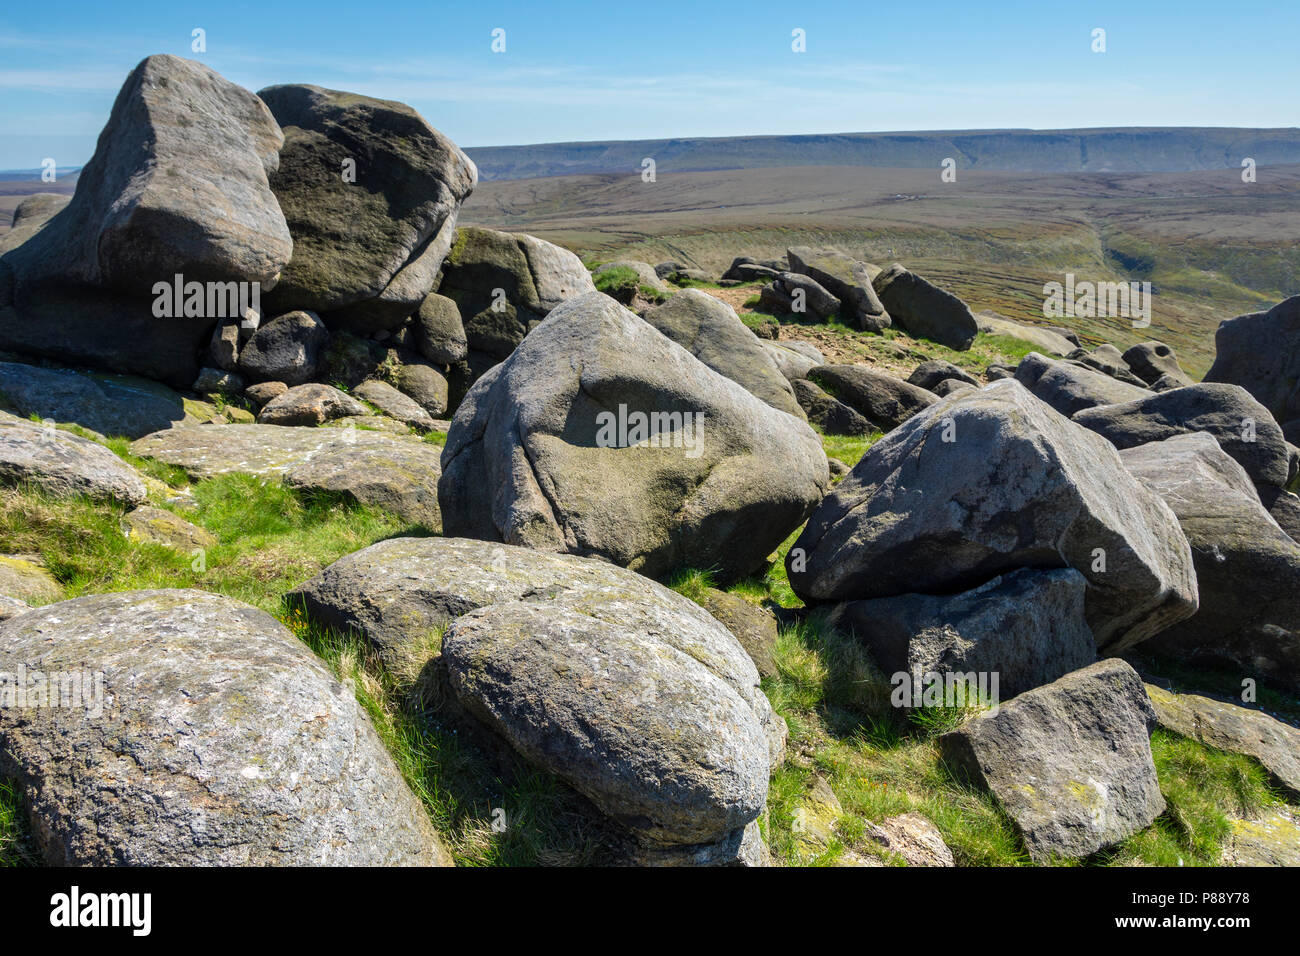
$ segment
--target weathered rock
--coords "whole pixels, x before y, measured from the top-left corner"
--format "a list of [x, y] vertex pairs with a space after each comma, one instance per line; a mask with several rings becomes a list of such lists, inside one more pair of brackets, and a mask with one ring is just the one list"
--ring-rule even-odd
[[259, 409], [273, 399], [288, 392], [288, 387], [285, 383], [277, 381], [270, 381], [250, 385], [244, 390], [245, 397]]
[[240, 347], [255, 330], [251, 330], [248, 336], [241, 335], [241, 324], [238, 318], [226, 318], [218, 321], [215, 326], [204, 359], [210, 366], [225, 371], [236, 371], [238, 367], [238, 358]]
[[875, 291], [894, 322], [915, 337], [927, 338], [959, 351], [968, 350], [979, 330], [975, 319], [968, 306], [956, 296], [935, 286], [895, 262], [873, 279]]
[[0, 415], [0, 485], [29, 485], [58, 498], [84, 496], [94, 501], [136, 506], [145, 500], [147, 491], [141, 476], [121, 459], [106, 448], [94, 442], [52, 427], [37, 425], [9, 415]]
[[236, 395], [242, 393], [246, 386], [244, 378], [236, 373], [229, 372], [214, 368], [202, 368], [192, 386], [194, 392], [201, 395], [219, 395], [223, 394]]
[[66, 369], [53, 369], [0, 361], [0, 395], [16, 414], [25, 417], [34, 415], [43, 420], [76, 424], [103, 435], [135, 438], [154, 431], [193, 420], [181, 395], [156, 382], [131, 377], [88, 374]]
[[966, 772], [974, 782], [990, 791], [1013, 821], [1034, 861], [1084, 857], [1121, 841], [1150, 824], [1165, 808], [1150, 750], [1149, 731], [1156, 718], [1139, 677], [1126, 662], [1110, 658], [1063, 677], [1054, 683], [1026, 692], [939, 738], [943, 758]]
[[[269, 180], [294, 238], [293, 254], [267, 304], [271, 312], [310, 310], [321, 313], [329, 325], [363, 331], [399, 327], [433, 289], [451, 243], [459, 207], [477, 182], [477, 168], [456, 145], [405, 104], [305, 85], [286, 85], [267, 88], [258, 93], [285, 130], [279, 170]], [[350, 161], [356, 179], [350, 183], [344, 174]]]
[[396, 436], [370, 429], [294, 427], [271, 425], [214, 425], [170, 430], [152, 434], [132, 444], [132, 455], [157, 459], [186, 470], [193, 477], [202, 479], [233, 471], [281, 479], [289, 487], [347, 495], [363, 504], [386, 510], [437, 532], [442, 524], [437, 505], [440, 447], [412, 437]]
[[1256, 488], [1262, 503], [1279, 527], [1294, 540], [1300, 543], [1300, 496], [1276, 487], [1264, 485]]
[[637, 274], [637, 282], [661, 296], [668, 296], [673, 290], [657, 276], [652, 266], [644, 262], [632, 260], [617, 260], [603, 264], [594, 270], [593, 277], [598, 277], [615, 270], [629, 269]]
[[876, 426], [860, 413], [822, 390], [819, 386], [805, 379], [797, 379], [791, 383], [795, 397], [806, 414], [808, 421], [829, 435], [867, 435], [877, 430]]
[[1127, 384], [1146, 389], [1148, 383], [1131, 371], [1118, 348], [1108, 343], [1103, 343], [1091, 351], [1081, 348], [1075, 350], [1066, 358], [1073, 364], [1081, 365], [1093, 369]]
[[452, 364], [464, 360], [468, 351], [466, 334], [456, 302], [435, 292], [426, 297], [412, 321], [414, 336], [414, 345], [424, 357], [437, 364]]
[[1279, 528], [1260, 502], [1245, 471], [1222, 450], [1209, 433], [1191, 433], [1121, 451], [1126, 468], [1171, 507], [1191, 547], [1200, 599], [1198, 612], [1150, 639], [1144, 650], [1187, 658], [1228, 659], [1251, 672], [1300, 685], [1300, 545]]
[[865, 331], [879, 332], [891, 326], [891, 318], [872, 284], [872, 276], [866, 264], [833, 250], [818, 250], [801, 246], [788, 249], [789, 272], [807, 275], [841, 301], [841, 312], [852, 327]]
[[1232, 831], [1225, 841], [1221, 862], [1223, 866], [1270, 867], [1300, 867], [1300, 815], [1289, 809], [1275, 808], [1263, 813], [1256, 819], [1230, 819]]
[[934, 394], [940, 397], [947, 397], [954, 394], [964, 392], [972, 392], [978, 389], [978, 385], [972, 385], [957, 379], [946, 379], [936, 384], [933, 390]]
[[369, 378], [384, 376], [384, 371], [391, 363], [390, 349], [376, 341], [359, 337], [349, 332], [335, 330], [330, 335], [328, 345], [320, 355], [318, 368], [315, 376], [317, 380], [351, 388]]
[[258, 413], [257, 420], [259, 424], [292, 426], [297, 425], [317, 425], [330, 419], [351, 415], [365, 415], [369, 411], [364, 405], [332, 386], [315, 383], [310, 383], [293, 387], [266, 403]]
[[779, 371], [769, 353], [740, 320], [733, 309], [721, 300], [695, 289], [685, 289], [646, 313], [644, 320], [692, 354], [711, 369], [739, 384], [772, 407], [802, 419], [804, 414], [791, 389], [790, 383]]
[[949, 593], [970, 588], [1018, 567], [1072, 567], [1088, 578], [1087, 619], [1099, 647], [1111, 651], [1137, 643], [1193, 613], [1198, 603], [1189, 546], [1168, 506], [1126, 472], [1114, 447], [1040, 403], [1014, 380], [1000, 380], [977, 391], [940, 400], [874, 444], [851, 473], [822, 502], [786, 558], [793, 590], [806, 600], [851, 600], [911, 593]]
[[1097, 406], [1124, 403], [1149, 397], [1150, 391], [1116, 380], [1097, 370], [1051, 359], [1035, 352], [1026, 356], [1017, 367], [1014, 377], [1037, 397], [1062, 414], [1072, 416], [1079, 411]]
[[753, 661], [761, 678], [775, 676], [777, 672], [775, 653], [778, 631], [777, 619], [770, 610], [756, 605], [738, 595], [707, 587], [696, 601], [732, 633]]
[[781, 301], [789, 304], [782, 310], [795, 314], [809, 314], [822, 320], [838, 314], [842, 306], [841, 301], [810, 276], [789, 272], [782, 272], [771, 284], [780, 295]]
[[1235, 384], [1245, 389], [1280, 422], [1289, 422], [1300, 417], [1300, 396], [1295, 385], [1300, 378], [1300, 296], [1292, 296], [1265, 312], [1246, 314], [1220, 323], [1216, 336], [1216, 359], [1203, 381]]
[[1078, 342], [1067, 337], [1066, 330], [1059, 330], [1047, 327], [1033, 326], [1015, 322], [988, 310], [974, 314], [979, 332], [989, 335], [1011, 337], [1030, 343], [1037, 350], [1044, 354], [1062, 357], [1070, 353], [1078, 346]]
[[596, 290], [591, 275], [576, 254], [569, 250], [527, 234], [516, 234], [516, 238], [525, 255], [536, 292], [540, 311], [545, 314], [570, 299]]
[[450, 407], [449, 391], [450, 386], [446, 376], [425, 363], [407, 362], [395, 368], [393, 372], [393, 378], [399, 390], [413, 400], [431, 416], [435, 418], [445, 415]]
[[1257, 760], [1268, 773], [1273, 784], [1287, 791], [1292, 799], [1300, 797], [1300, 730], [1257, 710], [1193, 694], [1171, 693], [1148, 683], [1146, 688], [1160, 726], [1219, 750], [1247, 755]]
[[1072, 569], [1044, 571], [1025, 569], [1002, 575], [975, 589], [954, 595], [911, 594], [841, 604], [832, 612], [831, 624], [851, 631], [871, 652], [873, 659], [886, 674], [906, 673], [919, 680], [930, 674], [980, 674], [997, 675], [997, 692], [1005, 699], [1050, 682], [1096, 660], [1096, 644], [1084, 616], [1086, 578]]
[[412, 427], [427, 430], [433, 428], [433, 418], [423, 407], [412, 398], [385, 382], [372, 379], [360, 384], [353, 390], [353, 394], [378, 408], [384, 415]]
[[58, 600], [62, 595], [62, 589], [59, 584], [42, 564], [21, 556], [0, 555], [0, 595], [28, 604], [33, 602], [43, 604]]
[[349, 686], [338, 683], [306, 646], [266, 613], [231, 599], [195, 589], [96, 594], [16, 616], [0, 627], [0, 671], [93, 673], [100, 684], [88, 681], [86, 706], [0, 708], [0, 772], [24, 785], [36, 844], [49, 865], [450, 865], [451, 860]]
[[1270, 414], [1241, 387], [1223, 384], [1198, 384], [1155, 394], [1129, 402], [1081, 410], [1072, 417], [1075, 422], [1103, 436], [1118, 448], [1125, 449], [1163, 440], [1181, 434], [1205, 432], [1213, 436], [1225, 452], [1237, 461], [1257, 484], [1285, 487], [1295, 475], [1295, 464], [1281, 430]]
[[218, 542], [212, 534], [167, 510], [149, 505], [143, 505], [124, 515], [121, 524], [124, 533], [127, 537], [184, 551], [214, 547]]
[[809, 370], [817, 365], [824, 364], [823, 360], [813, 358], [793, 348], [786, 342], [760, 341], [761, 346], [765, 349], [781, 374], [790, 382], [805, 378]]
[[943, 381], [958, 381], [978, 388], [980, 383], [971, 375], [954, 364], [941, 360], [929, 360], [918, 366], [907, 379], [908, 383], [934, 392]]
[[469, 349], [488, 353], [499, 360], [505, 358], [544, 315], [541, 297], [529, 264], [527, 253], [519, 236], [476, 227], [465, 227], [457, 231], [455, 244], [448, 256], [438, 292], [457, 303]]
[[27, 603], [18, 599], [4, 595], [0, 595], [0, 622], [6, 621], [32, 609]]
[[329, 330], [316, 314], [305, 311], [295, 311], [280, 316], [260, 325], [241, 352], [238, 361], [238, 369], [252, 379], [258, 381], [281, 381], [290, 386], [303, 384], [311, 380], [316, 374], [322, 353], [329, 343]]
[[289, 259], [293, 241], [266, 178], [276, 170], [282, 137], [275, 120], [256, 95], [229, 82], [203, 64], [165, 54], [146, 57], [126, 79], [92, 157], [80, 173], [74, 198], [28, 243], [5, 256], [22, 283], [78, 283], [152, 297], [155, 284], [181, 273], [186, 281], [256, 282], [268, 289]]
[[867, 825], [866, 837], [876, 843], [886, 855], [900, 857], [908, 866], [925, 867], [954, 867], [955, 863], [951, 852], [938, 828], [923, 815], [913, 812], [887, 818]]
[[1166, 344], [1153, 340], [1132, 346], [1122, 353], [1122, 359], [1137, 377], [1152, 387], [1163, 379], [1179, 381], [1180, 386], [1194, 384], [1182, 369], [1172, 348]]
[[889, 432], [938, 400], [933, 393], [885, 373], [863, 365], [820, 365], [808, 371], [808, 378], [832, 396], [855, 410], [881, 431]]
[[827, 487], [829, 476], [820, 440], [804, 422], [771, 408], [739, 385], [722, 376], [607, 296], [594, 293], [566, 302], [543, 322], [504, 363], [493, 368], [476, 383], [456, 413], [444, 453], [440, 496], [447, 533], [571, 553], [598, 555], [653, 577], [683, 566], [715, 568], [722, 580], [754, 571], [802, 520]]

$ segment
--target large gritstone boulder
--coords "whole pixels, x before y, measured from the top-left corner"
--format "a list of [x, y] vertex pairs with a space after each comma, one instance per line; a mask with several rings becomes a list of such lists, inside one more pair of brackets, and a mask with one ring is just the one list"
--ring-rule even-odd
[[0, 412], [0, 486], [31, 486], [57, 498], [85, 497], [94, 501], [134, 507], [147, 498], [147, 490], [141, 475], [103, 445], [50, 426], [40, 425]]
[[1189, 546], [1170, 508], [1126, 471], [1112, 445], [1053, 411], [1010, 378], [939, 401], [875, 443], [849, 475], [826, 497], [789, 553], [786, 563], [793, 589], [807, 601], [852, 600], [912, 593], [947, 593], [968, 589], [1015, 568], [1074, 568], [1087, 578], [1086, 615], [1099, 647], [1112, 652], [1139, 642], [1195, 612], [1197, 591]]
[[735, 382], [720, 375], [608, 296], [595, 292], [560, 305], [507, 359], [479, 380], [464, 399], [448, 433], [439, 492], [446, 533], [585, 555], [598, 555], [653, 577], [682, 566], [714, 568], [722, 578], [741, 576], [758, 569], [781, 541], [806, 518], [829, 484], [828, 466], [818, 437], [805, 422], [770, 407]]
[[1149, 397], [1150, 391], [1117, 380], [1095, 369], [1073, 363], [1052, 360], [1034, 351], [1021, 360], [1015, 371], [1015, 379], [1027, 388], [1037, 397], [1062, 414], [1072, 416], [1079, 411], [1097, 406], [1129, 402]]
[[[197, 356], [218, 318], [240, 314], [234, 303], [253, 302], [254, 291], [272, 287], [293, 249], [288, 227], [267, 181], [279, 162], [281, 131], [262, 101], [201, 64], [166, 54], [144, 59], [125, 81], [92, 157], [81, 172], [73, 199], [23, 244], [6, 253], [0, 263], [0, 348], [150, 377], [187, 388], [198, 373]], [[174, 284], [202, 292], [175, 303], [169, 293]]]
[[807, 377], [830, 395], [859, 413], [881, 431], [889, 432], [939, 399], [930, 391], [864, 365], [820, 365], [809, 370]]
[[1156, 717], [1140, 678], [1126, 662], [1114, 658], [1091, 665], [988, 711], [939, 739], [944, 758], [993, 795], [1019, 831], [1030, 855], [1037, 862], [1084, 857], [1121, 841], [1152, 823], [1165, 810], [1148, 739]]
[[290, 595], [313, 619], [338, 630], [360, 634], [396, 674], [419, 674], [438, 651], [429, 636], [445, 628], [440, 657], [457, 700], [528, 759], [560, 776], [647, 844], [720, 861], [763, 808], [770, 768], [780, 761], [786, 730], [760, 690], [754, 663], [724, 626], [691, 601], [642, 576], [598, 560], [455, 538], [401, 538], [384, 541], [339, 560]]
[[781, 374], [767, 349], [740, 320], [731, 306], [714, 297], [695, 289], [686, 289], [672, 296], [668, 301], [646, 313], [645, 320], [712, 369], [736, 382], [771, 406], [800, 418], [806, 417], [792, 391], [789, 381]]
[[895, 263], [874, 278], [874, 288], [894, 322], [914, 337], [926, 338], [960, 351], [969, 349], [978, 331], [978, 325], [968, 306], [956, 296], [935, 286], [899, 264]]
[[405, 104], [306, 85], [285, 85], [266, 88], [258, 93], [285, 131], [279, 167], [270, 183], [294, 238], [293, 255], [266, 307], [271, 314], [302, 310], [318, 311], [329, 325], [359, 331], [398, 328], [433, 289], [452, 240], [458, 209], [477, 181], [477, 168], [452, 141], [429, 125], [415, 110]]
[[1260, 501], [1246, 473], [1207, 433], [1192, 433], [1121, 451], [1125, 467], [1172, 508], [1191, 546], [1200, 597], [1199, 611], [1153, 638], [1143, 649], [1187, 659], [1217, 659], [1300, 687], [1300, 546], [1275, 523]]
[[155, 590], [87, 596], [23, 614], [0, 625], [0, 673], [25, 676], [29, 689], [41, 674], [74, 698], [69, 706], [0, 707], [0, 774], [20, 781], [26, 796], [36, 844], [49, 865], [425, 866], [452, 862], [349, 685], [340, 684], [308, 648], [268, 614], [232, 599], [197, 590]]

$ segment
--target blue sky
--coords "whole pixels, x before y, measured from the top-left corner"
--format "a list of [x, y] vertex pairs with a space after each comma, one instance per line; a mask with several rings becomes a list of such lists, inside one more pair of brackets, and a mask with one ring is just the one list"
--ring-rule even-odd
[[[52, 155], [61, 167], [86, 161], [126, 72], [150, 52], [193, 56], [249, 89], [285, 82], [305, 82], [406, 101], [463, 146], [578, 140], [890, 130], [1018, 127], [1043, 128], [1143, 125], [1296, 126], [1300, 91], [1300, 3], [1124, 2], [1023, 2], [805, 3], [625, 2], [581, 3], [405, 2], [398, 0], [186, 4], [144, 0], [130, 3], [8, 3], [0, 23], [0, 169], [33, 168]], [[191, 53], [191, 30], [206, 30], [207, 52]], [[1092, 29], [1106, 29], [1106, 53], [1091, 52]], [[805, 30], [807, 52], [791, 52], [791, 30]], [[491, 52], [492, 29], [505, 29], [506, 52]]]

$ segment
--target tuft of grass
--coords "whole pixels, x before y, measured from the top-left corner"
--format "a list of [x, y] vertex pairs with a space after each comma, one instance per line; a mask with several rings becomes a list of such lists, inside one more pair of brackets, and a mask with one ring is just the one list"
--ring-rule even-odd
[[827, 458], [835, 458], [852, 468], [863, 458], [868, 450], [885, 434], [879, 431], [863, 436], [828, 435], [819, 428], [814, 428], [820, 436]]
[[0, 777], [0, 868], [37, 866], [40, 861], [30, 833], [21, 790], [15, 782]]

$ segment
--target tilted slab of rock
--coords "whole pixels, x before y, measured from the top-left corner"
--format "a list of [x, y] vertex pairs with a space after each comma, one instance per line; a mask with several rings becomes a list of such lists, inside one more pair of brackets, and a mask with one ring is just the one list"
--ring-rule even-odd
[[875, 291], [894, 322], [913, 336], [930, 339], [959, 351], [968, 350], [979, 330], [975, 319], [968, 306], [956, 296], [936, 286], [895, 262], [873, 279]]
[[824, 359], [813, 357], [790, 347], [790, 343], [769, 341], [760, 339], [760, 344], [767, 352], [781, 374], [790, 382], [805, 378], [809, 369], [824, 363]]
[[1024, 569], [1002, 575], [973, 590], [952, 595], [913, 594], [840, 604], [832, 614], [832, 624], [851, 631], [870, 650], [873, 659], [887, 675], [903, 673], [922, 679], [929, 674], [997, 674], [998, 694], [1004, 699], [1042, 685], [1094, 662], [1097, 648], [1084, 616], [1086, 578], [1072, 569], [1044, 571]]
[[1260, 502], [1246, 472], [1206, 433], [1191, 433], [1121, 451], [1121, 458], [1130, 472], [1170, 505], [1191, 546], [1200, 597], [1198, 612], [1154, 637], [1143, 649], [1182, 658], [1230, 660], [1251, 676], [1265, 675], [1300, 686], [1300, 545], [1282, 531]]
[[891, 317], [872, 283], [873, 276], [869, 265], [833, 250], [816, 250], [802, 245], [786, 250], [791, 272], [808, 276], [841, 301], [841, 310], [852, 327], [866, 331], [879, 332], [891, 326]]
[[416, 401], [385, 382], [372, 379], [362, 383], [353, 390], [353, 394], [376, 407], [384, 414], [409, 426], [428, 430], [433, 428], [433, 417]]
[[0, 393], [19, 415], [75, 424], [103, 435], [134, 438], [184, 422], [198, 423], [181, 395], [156, 382], [124, 376], [91, 375], [68, 369], [53, 369], [0, 361]]
[[808, 421], [829, 435], [868, 435], [878, 430], [876, 425], [854, 409], [830, 395], [817, 385], [805, 379], [795, 379], [791, 384], [796, 399], [804, 410]]
[[364, 504], [380, 508], [435, 531], [442, 527], [437, 505], [440, 447], [414, 438], [360, 428], [322, 428], [267, 425], [209, 425], [170, 429], [144, 437], [132, 444], [132, 455], [165, 461], [200, 479], [234, 471], [278, 478], [291, 487], [349, 495]]
[[54, 215], [63, 209], [71, 199], [71, 195], [54, 193], [35, 193], [27, 196], [15, 207], [9, 231], [0, 236], [0, 255], [18, 247], [42, 229]]
[[197, 62], [161, 53], [144, 59], [126, 79], [92, 157], [81, 171], [73, 199], [27, 244], [6, 256], [23, 283], [76, 282], [152, 297], [155, 282], [171, 282], [177, 272], [188, 281], [245, 281], [271, 287], [293, 251], [289, 230], [267, 180], [277, 167], [282, 134], [270, 112], [259, 98]]
[[768, 352], [727, 303], [696, 289], [685, 289], [673, 295], [667, 302], [648, 311], [643, 319], [666, 336], [690, 352], [711, 369], [739, 384], [772, 407], [802, 419], [806, 416], [794, 396], [788, 380], [780, 373]]
[[57, 429], [28, 422], [11, 415], [0, 413], [0, 485], [30, 485], [58, 498], [83, 496], [98, 502], [110, 502], [133, 507], [143, 502], [148, 495], [142, 476], [111, 451], [97, 443]]
[[[477, 169], [471, 160], [451, 141], [405, 104], [307, 85], [279, 85], [258, 92], [285, 131], [279, 167], [269, 181], [294, 237], [293, 255], [266, 307], [273, 313], [302, 309], [321, 312], [328, 325], [366, 330], [395, 328], [417, 309], [433, 287], [451, 243], [459, 207], [477, 181]], [[350, 183], [343, 174], [348, 161], [356, 176]]]
[[753, 572], [806, 516], [827, 488], [830, 478], [821, 442], [805, 422], [771, 408], [735, 382], [720, 375], [606, 295], [591, 293], [560, 305], [506, 360], [483, 376], [464, 399], [448, 433], [439, 491], [446, 533], [577, 554], [598, 555], [653, 577], [683, 566], [714, 568], [723, 580]]
[[1296, 466], [1281, 430], [1268, 411], [1240, 387], [1226, 384], [1198, 384], [1159, 393], [1129, 402], [1082, 410], [1072, 417], [1075, 422], [1102, 435], [1121, 450], [1163, 440], [1181, 434], [1204, 432], [1213, 435], [1224, 451], [1238, 462], [1256, 483], [1284, 488], [1294, 475]]
[[875, 443], [855, 468], [823, 501], [788, 554], [786, 564], [793, 590], [807, 601], [850, 600], [914, 593], [945, 593], [974, 587], [999, 574], [1022, 567], [1072, 567], [1088, 578], [1087, 619], [1100, 648], [1112, 650], [1137, 643], [1195, 612], [1197, 593], [1190, 549], [1172, 510], [1126, 471], [1112, 445], [1053, 411], [1013, 380], [1005, 378], [976, 391], [942, 399]]
[[680, 844], [717, 841], [752, 820], [765, 795], [768, 767], [780, 762], [786, 729], [761, 692], [755, 665], [729, 631], [700, 606], [649, 579], [602, 561], [472, 540], [451, 538], [399, 538], [383, 541], [341, 559], [288, 595], [313, 619], [336, 630], [361, 634], [395, 673], [414, 674], [435, 654], [438, 629], [453, 623], [441, 645], [460, 697], [526, 755], [562, 775], [605, 810], [654, 841]]
[[1081, 858], [1121, 841], [1152, 823], [1165, 809], [1152, 758], [1148, 734], [1156, 719], [1140, 678], [1126, 662], [1109, 658], [1024, 694], [978, 716], [938, 740], [944, 759], [965, 771], [974, 782], [990, 791], [1013, 821], [1034, 861], [1043, 862], [1056, 858]]
[[0, 772], [24, 785], [37, 844], [49, 865], [449, 865], [451, 860], [349, 686], [338, 683], [309, 649], [266, 613], [223, 596], [195, 590], [160, 590], [87, 596], [19, 615], [0, 626], [0, 670], [16, 682], [23, 667], [30, 685], [34, 672], [79, 676], [84, 697], [65, 706], [0, 707]]
[[120, 523], [125, 537], [184, 551], [214, 547], [218, 540], [209, 532], [187, 521], [170, 511], [149, 505], [144, 505], [126, 514]]
[[1287, 423], [1300, 418], [1300, 397], [1295, 386], [1300, 377], [1300, 294], [1287, 299], [1265, 312], [1246, 314], [1221, 322], [1215, 336], [1216, 354], [1215, 361], [1203, 381], [1235, 384], [1245, 389], [1281, 423]]
[[1062, 414], [1070, 417], [1079, 411], [1096, 406], [1122, 403], [1150, 397], [1150, 391], [1119, 381], [1095, 369], [1060, 361], [1055, 361], [1035, 352], [1025, 357], [1016, 368], [1015, 378], [1037, 397]]
[[1248, 755], [1259, 761], [1275, 784], [1287, 790], [1293, 799], [1300, 796], [1300, 729], [1284, 723], [1260, 711], [1193, 694], [1171, 693], [1148, 683], [1146, 688], [1160, 726], [1220, 750]]
[[935, 403], [938, 399], [932, 392], [888, 374], [863, 365], [819, 365], [808, 372], [808, 378], [838, 400], [857, 411], [881, 431], [889, 432], [915, 414]]

